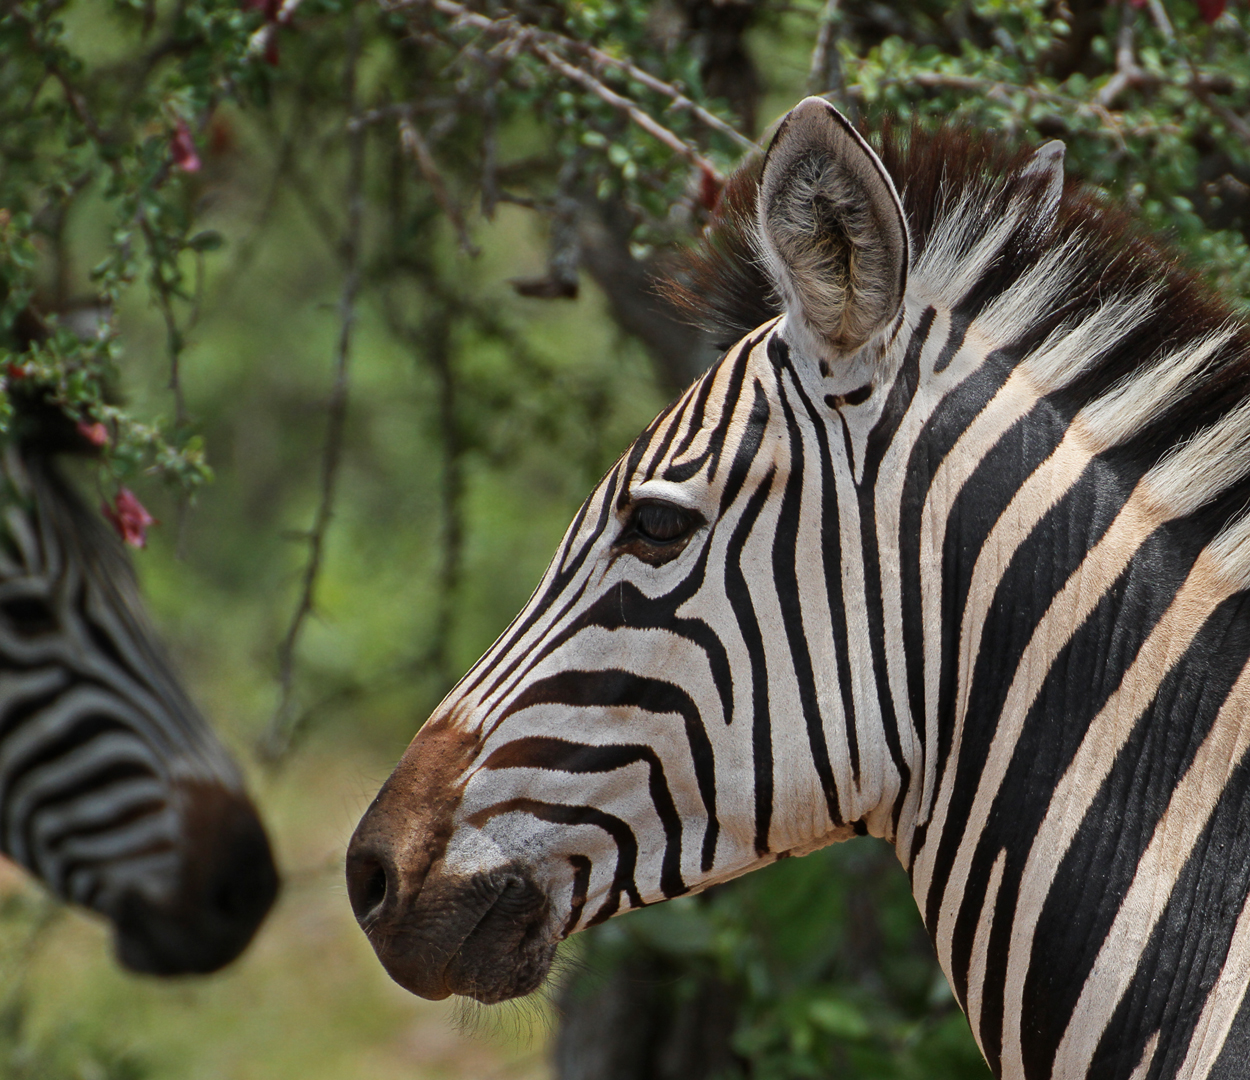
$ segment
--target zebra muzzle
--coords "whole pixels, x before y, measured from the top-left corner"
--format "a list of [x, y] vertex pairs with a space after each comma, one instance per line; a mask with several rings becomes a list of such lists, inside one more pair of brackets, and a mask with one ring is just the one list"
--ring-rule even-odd
[[431, 873], [415, 896], [404, 899], [394, 867], [378, 852], [353, 848], [348, 861], [348, 890], [356, 916], [384, 967], [394, 980], [413, 993], [435, 1001], [457, 993], [489, 1005], [527, 994], [542, 984], [555, 951], [555, 935], [549, 931], [551, 909], [545, 893], [522, 871], [511, 869], [477, 873], [466, 878], [450, 879]]
[[180, 786], [185, 795], [183, 844], [178, 852], [178, 885], [170, 896], [155, 902], [139, 892], [128, 892], [118, 899], [116, 910], [106, 912], [115, 922], [117, 954], [123, 965], [136, 972], [160, 975], [203, 974], [218, 970], [238, 956], [253, 937], [276, 897], [280, 884], [267, 836], [251, 802], [242, 794], [214, 785], [183, 782]]

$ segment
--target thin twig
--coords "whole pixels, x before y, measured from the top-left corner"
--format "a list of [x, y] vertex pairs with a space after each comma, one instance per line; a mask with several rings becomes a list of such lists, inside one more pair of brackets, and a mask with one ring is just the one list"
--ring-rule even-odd
[[481, 212], [488, 221], [493, 220], [499, 196], [498, 169], [498, 99], [497, 91], [499, 80], [498, 65], [489, 62], [485, 68], [486, 80], [481, 99], [483, 119], [483, 126], [480, 144], [481, 165], [480, 198]]
[[414, 125], [404, 117], [399, 122], [400, 139], [405, 151], [414, 159], [423, 177], [429, 185], [435, 200], [454, 227], [462, 250], [472, 256], [479, 255], [479, 250], [472, 241], [463, 215], [459, 206], [449, 193], [446, 184], [429, 147]]
[[1190, 73], [1190, 86], [1196, 97], [1213, 112], [1221, 118], [1243, 141], [1250, 145], [1250, 125], [1245, 118], [1223, 103], [1216, 100], [1211, 96], [1213, 92], [1219, 92], [1210, 77], [1202, 75], [1189, 51], [1180, 40], [1176, 39], [1172, 42], [1178, 50]]
[[505, 37], [532, 51], [532, 43], [541, 43], [569, 49], [583, 56], [600, 68], [612, 68], [623, 72], [640, 84], [671, 100], [670, 110], [687, 111], [702, 124], [731, 138], [747, 150], [759, 150], [759, 146], [732, 126], [700, 106], [671, 84], [659, 79], [628, 61], [620, 59], [590, 45], [557, 33], [519, 24], [513, 18], [493, 19], [473, 11], [455, 0], [394, 0], [388, 7], [398, 9], [419, 4], [427, 5], [444, 14], [453, 16], [464, 25], [479, 29], [498, 37]]
[[1143, 72], [1136, 60], [1134, 45], [1134, 24], [1136, 15], [1128, 0], [1122, 0], [1116, 51], [1116, 71], [1096, 96], [1097, 103], [1106, 108], [1110, 108], [1125, 89], [1140, 82]]
[[454, 0], [384, 0], [386, 10], [399, 10], [419, 5], [428, 7], [455, 18], [458, 24], [487, 33], [507, 46], [503, 54], [494, 54], [506, 59], [523, 49], [560, 74], [588, 90], [628, 116], [632, 121], [683, 158], [714, 176], [720, 176], [713, 164], [694, 147], [650, 116], [631, 100], [612, 90], [592, 74], [560, 56], [556, 49], [567, 49], [580, 55], [597, 67], [621, 71], [642, 85], [668, 98], [672, 111], [687, 111], [701, 123], [732, 138], [746, 149], [758, 151], [759, 146], [718, 117], [699, 106], [673, 86], [630, 63], [612, 56], [585, 43], [575, 41], [562, 35], [519, 24], [514, 18], [492, 19], [473, 11]]
[[460, 104], [455, 97], [427, 97], [419, 101], [395, 102], [364, 111], [347, 122], [347, 129], [352, 131], [361, 126], [368, 126], [401, 117], [409, 117], [419, 114], [441, 113], [457, 108]]
[[852, 120], [857, 120], [854, 100], [847, 94], [836, 42], [839, 0], [828, 0], [821, 15], [817, 37], [812, 53], [807, 82], [808, 94], [832, 94], [837, 97], [839, 105], [850, 112]]
[[[101, 147], [109, 145], [108, 137], [95, 120], [82, 96], [71, 83], [65, 74], [55, 62], [45, 59], [45, 64], [59, 83], [75, 114], [86, 129], [94, 142]], [[114, 171], [119, 167], [115, 165]]]
[[1177, 40], [1175, 32], [1161, 0], [1147, 0], [1147, 6], [1153, 22], [1162, 35], [1169, 44], [1175, 44]]
[[554, 70], [593, 93], [608, 104], [624, 113], [639, 127], [646, 131], [676, 154], [691, 163], [707, 175], [719, 180], [721, 175], [715, 165], [695, 148], [655, 120], [632, 101], [618, 94], [590, 74], [564, 60], [545, 45], [534, 43], [530, 50]]
[[[262, 759], [277, 763], [289, 748], [296, 733], [291, 722], [292, 690], [296, 651], [304, 626], [315, 607], [316, 587], [323, 559], [326, 534], [333, 517], [338, 474], [341, 461], [349, 395], [349, 372], [357, 299], [361, 278], [359, 265], [361, 250], [366, 130], [360, 126], [348, 136], [349, 164], [346, 193], [347, 221], [341, 252], [344, 276], [338, 307], [340, 329], [335, 358], [334, 379], [327, 408], [327, 427], [322, 456], [320, 500], [312, 529], [308, 535], [309, 552], [296, 609], [279, 650], [280, 701], [259, 746]], [[350, 26], [344, 80], [349, 111], [356, 112], [356, 78], [361, 34], [358, 18]]]
[[278, 28], [288, 24], [304, 0], [284, 0], [274, 19], [267, 21], [254, 32], [248, 43], [247, 52], [252, 57], [264, 55], [271, 45], [272, 39]]

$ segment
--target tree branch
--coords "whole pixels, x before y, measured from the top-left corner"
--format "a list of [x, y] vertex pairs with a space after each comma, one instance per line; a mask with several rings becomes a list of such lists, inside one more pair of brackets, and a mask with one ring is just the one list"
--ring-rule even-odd
[[460, 246], [465, 253], [475, 257], [480, 251], [472, 241], [461, 209], [448, 192], [446, 184], [428, 145], [413, 124], [407, 118], [401, 118], [398, 125], [403, 148], [415, 161], [421, 174], [429, 185], [434, 198], [455, 229]]
[[759, 150], [758, 145], [727, 123], [694, 102], [675, 87], [627, 61], [619, 59], [588, 44], [575, 41], [563, 35], [520, 24], [513, 18], [493, 19], [475, 12], [454, 0], [390, 0], [382, 5], [387, 10], [400, 10], [420, 5], [453, 17], [457, 24], [481, 31], [507, 44], [513, 50], [524, 50], [542, 61], [546, 65], [626, 114], [634, 122], [682, 157], [715, 176], [719, 175], [713, 165], [692, 146], [641, 109], [631, 100], [613, 91], [593, 75], [562, 57], [554, 50], [566, 49], [586, 59], [597, 68], [618, 70], [645, 87], [668, 98], [674, 111], [686, 111], [702, 124], [727, 136], [747, 150]]
[[[349, 394], [349, 372], [357, 297], [361, 283], [360, 262], [362, 231], [366, 127], [359, 125], [348, 136], [349, 166], [346, 190], [347, 222], [341, 252], [344, 276], [338, 307], [340, 329], [335, 358], [334, 378], [327, 410], [327, 427], [321, 464], [320, 500], [313, 526], [308, 536], [309, 553], [302, 578], [300, 593], [295, 611], [279, 651], [279, 704], [257, 748], [262, 760], [277, 764], [290, 748], [297, 732], [292, 716], [292, 689], [296, 652], [305, 624], [315, 608], [315, 591], [324, 556], [325, 537], [332, 520], [343, 445]], [[350, 112], [356, 113], [356, 79], [361, 37], [359, 20], [353, 20], [349, 34], [345, 72], [346, 98]]]

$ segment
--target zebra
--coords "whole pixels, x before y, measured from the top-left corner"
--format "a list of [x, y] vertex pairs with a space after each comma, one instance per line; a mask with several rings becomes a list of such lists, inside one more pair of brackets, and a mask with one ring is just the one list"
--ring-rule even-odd
[[739, 341], [640, 435], [579, 510], [529, 603], [425, 723], [361, 820], [347, 852], [347, 885], [355, 915], [393, 979], [425, 998], [462, 994], [490, 1004], [527, 993], [542, 983], [559, 940], [621, 912], [700, 890], [771, 862], [867, 833], [894, 845], [940, 962], [993, 1074], [1013, 1080], [1228, 1078], [1250, 1073], [1250, 755], [1250, 328], [1125, 214], [1065, 176], [1061, 142], [1026, 151], [958, 126], [863, 133], [821, 98], [807, 98], [784, 118], [761, 162], [740, 170], [724, 193], [719, 219], [671, 288]]
[[267, 837], [237, 768], [176, 679], [142, 606], [133, 570], [118, 538], [66, 480], [54, 459], [63, 454], [87, 455], [94, 447], [57, 408], [11, 386], [16, 417], [0, 451], [0, 852], [39, 877], [56, 896], [102, 915], [112, 924], [118, 960], [134, 972], [162, 975], [213, 972], [235, 958], [247, 945], [275, 898], [278, 880]]

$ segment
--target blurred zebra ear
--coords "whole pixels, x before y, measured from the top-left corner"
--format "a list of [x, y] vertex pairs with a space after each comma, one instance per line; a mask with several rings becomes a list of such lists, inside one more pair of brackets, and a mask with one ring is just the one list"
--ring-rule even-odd
[[893, 323], [902, 305], [908, 266], [908, 236], [900, 198], [880, 159], [842, 114], [822, 99], [809, 96], [785, 117], [771, 144], [763, 166], [758, 207], [758, 237], [767, 268], [791, 318], [810, 331], [820, 353], [845, 355], [856, 351]]

